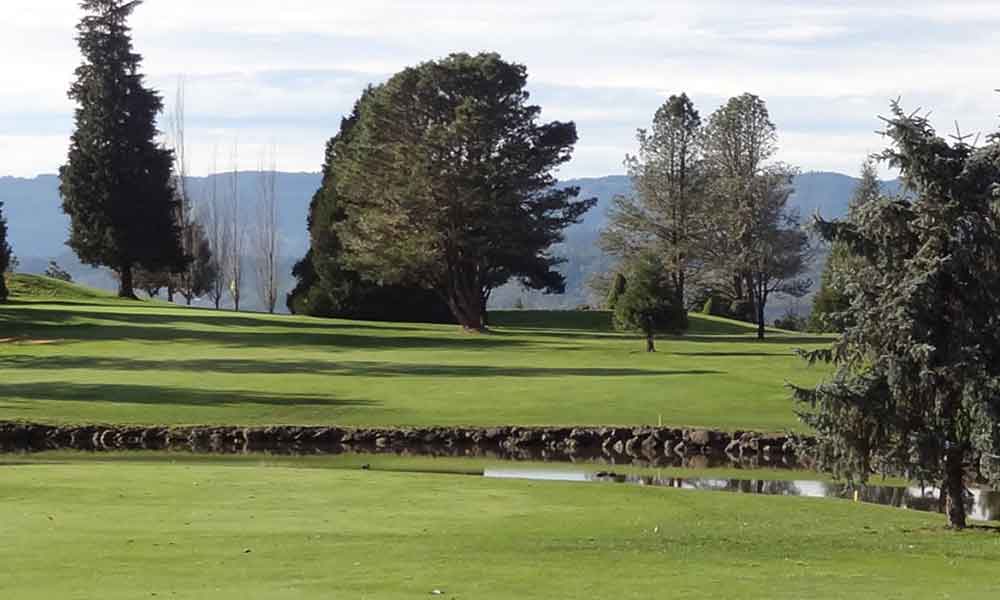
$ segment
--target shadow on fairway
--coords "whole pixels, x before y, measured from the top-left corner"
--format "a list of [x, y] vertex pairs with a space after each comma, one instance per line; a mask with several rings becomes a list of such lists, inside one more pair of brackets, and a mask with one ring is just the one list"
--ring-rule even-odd
[[[57, 339], [73, 341], [125, 341], [170, 342], [193, 340], [226, 346], [275, 348], [282, 347], [320, 346], [329, 351], [344, 349], [443, 349], [482, 350], [503, 347], [534, 345], [532, 341], [507, 339], [488, 335], [462, 335], [456, 330], [442, 329], [440, 335], [434, 335], [425, 327], [388, 324], [384, 326], [358, 322], [311, 323], [293, 320], [273, 320], [234, 316], [212, 317], [193, 315], [142, 313], [67, 312], [41, 309], [21, 309], [0, 312], [0, 330], [9, 335], [38, 339]], [[426, 335], [407, 334], [407, 331], [420, 332]]]
[[170, 386], [115, 384], [83, 384], [63, 382], [35, 382], [14, 384], [0, 384], [0, 397], [9, 399], [19, 397], [34, 400], [102, 402], [153, 405], [219, 406], [242, 404], [258, 404], [278, 406], [370, 407], [380, 405], [376, 401], [337, 398], [315, 394], [298, 394], [262, 392], [246, 390], [222, 390], [218, 391]]
[[80, 369], [114, 371], [167, 371], [254, 374], [310, 374], [381, 377], [460, 377], [464, 378], [483, 377], [643, 377], [697, 375], [716, 375], [724, 372], [715, 370], [651, 370], [620, 368], [555, 368], [510, 366], [413, 364], [369, 361], [333, 361], [311, 360], [289, 361], [259, 361], [239, 359], [153, 360], [91, 356], [51, 356], [13, 355], [0, 358], [0, 369], [55, 371], [67, 369]]

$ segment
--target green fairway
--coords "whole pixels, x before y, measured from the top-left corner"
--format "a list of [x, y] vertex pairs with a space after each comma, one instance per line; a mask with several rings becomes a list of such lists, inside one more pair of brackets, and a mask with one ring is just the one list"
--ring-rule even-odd
[[440, 589], [442, 597], [479, 599], [646, 598], [995, 598], [999, 592], [1000, 536], [996, 530], [944, 531], [941, 516], [834, 500], [752, 496], [631, 486], [486, 480], [470, 476], [393, 473], [200, 460], [189, 463], [99, 462], [0, 466], [5, 483], [0, 489], [0, 560], [5, 598], [34, 599], [99, 597], [105, 600], [144, 598], [420, 598]]
[[0, 309], [0, 416], [0, 420], [161, 424], [222, 424], [457, 425], [622, 425], [657, 424], [774, 431], [800, 428], [784, 382], [814, 383], [823, 370], [808, 367], [792, 353], [796, 347], [814, 347], [828, 340], [775, 332], [767, 342], [756, 342], [750, 325], [695, 315], [688, 336], [660, 341], [658, 354], [646, 355], [640, 339], [612, 332], [608, 313], [496, 312], [492, 335], [466, 334], [454, 326], [354, 322], [186, 309], [159, 303], [119, 301], [104, 294], [39, 278], [21, 276], [15, 280], [13, 301]]

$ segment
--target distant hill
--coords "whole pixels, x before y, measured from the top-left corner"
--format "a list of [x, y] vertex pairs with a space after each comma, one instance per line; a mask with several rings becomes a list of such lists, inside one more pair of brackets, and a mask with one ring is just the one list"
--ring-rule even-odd
[[[62, 212], [58, 189], [58, 178], [54, 175], [43, 175], [33, 178], [0, 177], [0, 195], [9, 224], [11, 244], [24, 272], [37, 273], [43, 272], [49, 260], [54, 259], [73, 274], [75, 280], [95, 287], [114, 288], [114, 281], [109, 272], [81, 265], [65, 245], [69, 223], [68, 217]], [[551, 297], [521, 290], [517, 285], [510, 285], [494, 293], [493, 306], [510, 307], [520, 300], [526, 307], [547, 308], [564, 308], [592, 302], [586, 283], [592, 275], [610, 267], [610, 259], [601, 252], [598, 245], [599, 232], [606, 224], [608, 211], [615, 196], [630, 193], [631, 185], [627, 176], [614, 175], [604, 177], [567, 180], [560, 185], [580, 187], [582, 197], [596, 197], [599, 203], [584, 218], [583, 222], [567, 231], [567, 241], [556, 252], [569, 260], [560, 268], [567, 278], [567, 294]], [[280, 173], [276, 175], [280, 201], [279, 216], [285, 272], [282, 288], [291, 289], [291, 266], [308, 248], [306, 220], [310, 199], [320, 184], [321, 176], [317, 173]], [[804, 218], [818, 211], [827, 218], [843, 216], [858, 179], [837, 173], [813, 172], [797, 176], [791, 203]], [[220, 174], [207, 177], [191, 177], [189, 186], [196, 200], [207, 198], [214, 183], [222, 195], [228, 188], [230, 174]], [[241, 171], [239, 178], [242, 210], [251, 215], [256, 197], [257, 173]], [[885, 187], [888, 192], [898, 191], [898, 182], [888, 182]]]

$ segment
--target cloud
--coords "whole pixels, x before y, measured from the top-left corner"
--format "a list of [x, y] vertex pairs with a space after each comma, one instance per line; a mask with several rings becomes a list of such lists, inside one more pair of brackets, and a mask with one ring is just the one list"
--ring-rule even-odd
[[[782, 158], [803, 168], [854, 172], [864, 153], [882, 143], [874, 133], [890, 99], [901, 95], [908, 106], [934, 108], [934, 121], [947, 130], [957, 118], [966, 130], [993, 130], [1000, 110], [993, 89], [1000, 85], [990, 60], [1000, 47], [1000, 3], [971, 0], [938, 1], [774, 0], [749, 3], [720, 0], [633, 0], [617, 3], [576, 0], [369, 0], [365, 2], [298, 0], [148, 0], [131, 20], [137, 49], [144, 54], [149, 81], [169, 98], [179, 74], [187, 79], [187, 112], [193, 171], [208, 172], [214, 148], [231, 146], [238, 137], [247, 168], [256, 161], [255, 146], [277, 143], [283, 169], [318, 170], [324, 143], [365, 85], [380, 82], [404, 66], [458, 51], [495, 50], [528, 66], [533, 99], [543, 106], [545, 119], [576, 120], [581, 137], [574, 160], [563, 168], [565, 177], [620, 172], [623, 155], [633, 148], [635, 129], [646, 125], [658, 105], [671, 93], [689, 92], [705, 116], [732, 95], [749, 91], [765, 97], [782, 135]], [[0, 102], [0, 140], [17, 140], [34, 155], [28, 157], [10, 142], [0, 147], [0, 172], [22, 175], [54, 171], [63, 159], [73, 108], [65, 93], [79, 59], [73, 38], [79, 13], [75, 0], [5, 0], [7, 23], [0, 50], [6, 58]]]

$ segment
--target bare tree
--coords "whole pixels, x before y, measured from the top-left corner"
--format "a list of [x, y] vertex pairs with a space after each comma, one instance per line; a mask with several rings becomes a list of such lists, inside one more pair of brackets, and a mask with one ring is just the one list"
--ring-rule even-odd
[[177, 81], [173, 111], [168, 117], [170, 145], [174, 153], [174, 183], [177, 205], [175, 218], [178, 226], [182, 251], [188, 262], [175, 273], [171, 273], [166, 280], [166, 286], [168, 301], [173, 302], [175, 293], [191, 288], [189, 284], [193, 277], [193, 263], [192, 259], [195, 249], [194, 235], [195, 231], [194, 207], [188, 187], [188, 160], [185, 133], [185, 83], [182, 76]]
[[239, 311], [241, 298], [243, 279], [243, 270], [242, 259], [244, 251], [245, 233], [243, 229], [243, 221], [240, 206], [239, 173], [239, 148], [238, 141], [234, 143], [231, 158], [232, 168], [229, 179], [230, 188], [229, 193], [229, 206], [227, 211], [229, 235], [229, 254], [227, 262], [228, 278], [228, 291], [233, 302], [234, 310]]
[[276, 158], [272, 148], [269, 159], [265, 150], [258, 165], [256, 219], [252, 243], [258, 296], [269, 313], [274, 313], [278, 299], [278, 265], [279, 257], [278, 212], [276, 181]]
[[214, 265], [214, 274], [208, 292], [209, 296], [218, 311], [228, 288], [227, 282], [229, 275], [228, 261], [230, 256], [230, 231], [227, 207], [219, 193], [218, 184], [218, 150], [213, 148], [212, 171], [206, 191], [207, 199], [205, 210], [206, 232], [211, 249]]

